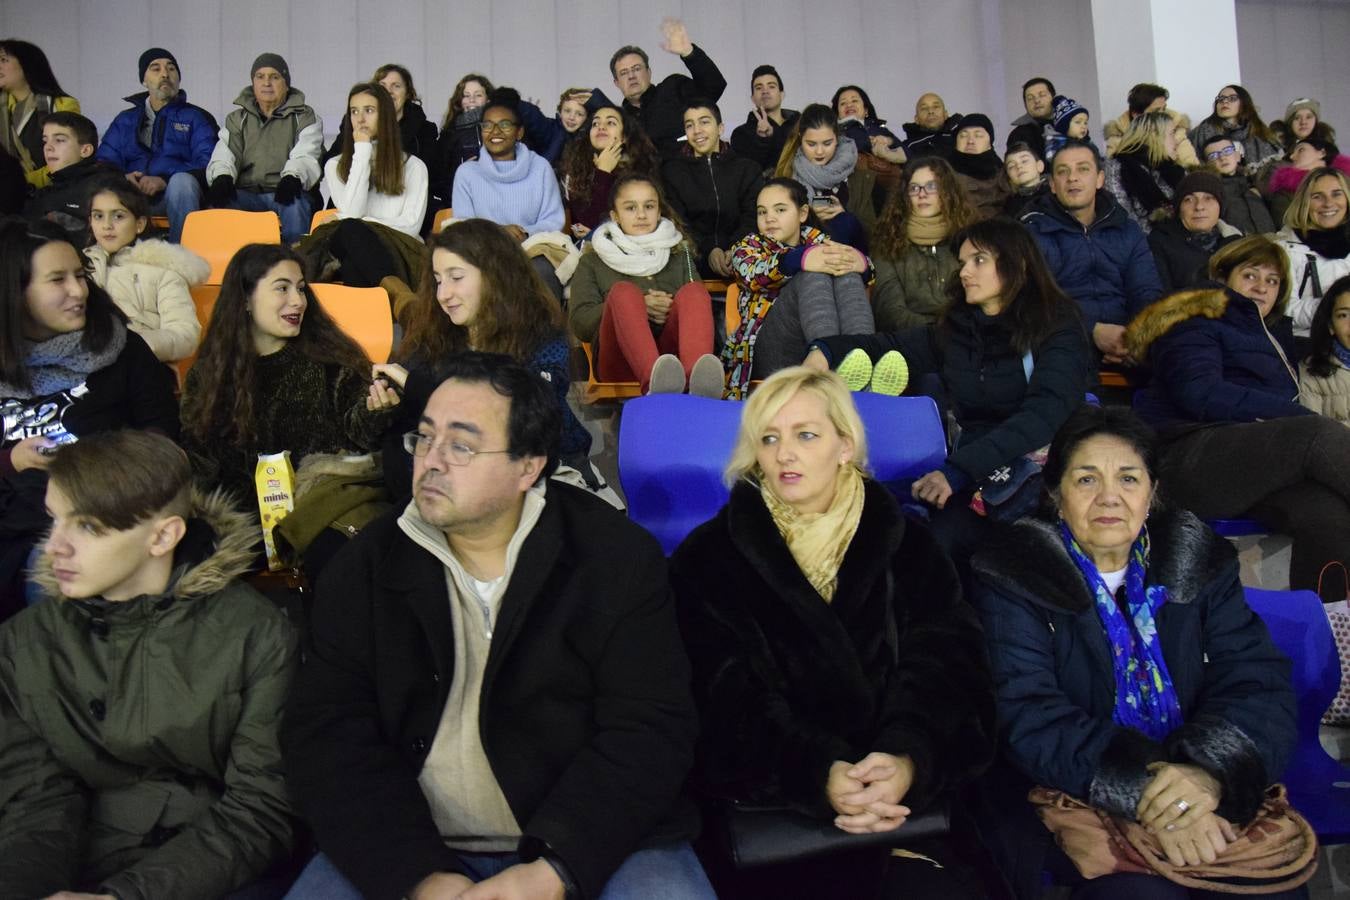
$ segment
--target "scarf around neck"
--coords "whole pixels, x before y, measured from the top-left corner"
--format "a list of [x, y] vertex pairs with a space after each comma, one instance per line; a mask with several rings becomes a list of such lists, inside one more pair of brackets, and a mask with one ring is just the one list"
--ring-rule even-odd
[[671, 250], [683, 241], [683, 237], [670, 220], [663, 217], [657, 227], [652, 233], [644, 235], [626, 235], [613, 220], [608, 220], [597, 227], [592, 236], [592, 247], [606, 266], [624, 275], [646, 277], [653, 276], [665, 268], [669, 261]]
[[813, 201], [817, 195], [831, 193], [852, 174], [856, 167], [858, 156], [858, 149], [854, 142], [846, 140], [839, 140], [834, 158], [824, 164], [816, 164], [808, 159], [799, 147], [793, 159], [793, 176], [807, 187], [808, 202]]
[[1003, 171], [1003, 163], [993, 149], [977, 154], [970, 154], [958, 152], [953, 152], [948, 159], [953, 169], [958, 173], [980, 180], [988, 180], [993, 178]]
[[1336, 358], [1344, 368], [1350, 370], [1350, 349], [1341, 344], [1339, 340], [1333, 339], [1332, 344], [1332, 350]]
[[860, 471], [852, 464], [840, 465], [836, 479], [835, 494], [829, 509], [821, 513], [800, 514], [782, 500], [766, 485], [760, 484], [761, 496], [779, 532], [802, 573], [826, 603], [831, 602], [835, 593], [839, 568], [858, 527], [864, 503], [864, 481]]
[[912, 243], [926, 247], [933, 246], [947, 239], [950, 226], [946, 215], [941, 213], [935, 217], [923, 218], [912, 215], [908, 216], [905, 223], [907, 239]]
[[1097, 567], [1086, 555], [1061, 518], [1058, 527], [1063, 544], [1093, 594], [1095, 609], [1107, 635], [1116, 687], [1113, 720], [1123, 726], [1136, 729], [1155, 741], [1161, 741], [1183, 722], [1180, 704], [1164, 658], [1156, 627], [1156, 613], [1167, 600], [1167, 589], [1160, 585], [1146, 586], [1145, 581], [1149, 556], [1149, 540], [1146, 526], [1131, 547], [1124, 585], [1126, 614], [1108, 589]]
[[127, 336], [126, 328], [120, 319], [114, 318], [112, 335], [106, 347], [97, 352], [86, 350], [82, 345], [84, 330], [63, 333], [39, 342], [24, 340], [25, 364], [30, 380], [30, 387], [24, 388], [0, 381], [0, 398], [29, 399], [68, 390], [80, 384], [91, 374], [108, 366], [120, 355], [126, 344]]
[[1350, 255], [1350, 224], [1343, 223], [1342, 225], [1331, 229], [1310, 229], [1306, 231], [1297, 231], [1298, 235], [1310, 249], [1320, 256], [1327, 259], [1342, 259]]

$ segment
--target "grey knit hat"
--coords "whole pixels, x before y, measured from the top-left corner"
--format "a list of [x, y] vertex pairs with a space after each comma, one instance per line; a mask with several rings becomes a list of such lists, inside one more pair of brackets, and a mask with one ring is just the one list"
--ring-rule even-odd
[[287, 62], [281, 55], [271, 52], [264, 52], [255, 59], [250, 70], [250, 78], [261, 68], [268, 67], [276, 69], [281, 75], [289, 86], [292, 82]]
[[1297, 111], [1301, 109], [1307, 109], [1312, 112], [1317, 121], [1321, 123], [1320, 103], [1314, 99], [1310, 98], [1299, 98], [1291, 102], [1286, 108], [1284, 119], [1286, 123], [1290, 122]]

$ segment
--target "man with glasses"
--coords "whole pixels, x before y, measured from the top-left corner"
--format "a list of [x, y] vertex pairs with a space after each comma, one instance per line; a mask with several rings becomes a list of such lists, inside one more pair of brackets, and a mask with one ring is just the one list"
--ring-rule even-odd
[[1243, 145], [1225, 136], [1214, 136], [1201, 148], [1206, 164], [1219, 175], [1222, 185], [1222, 199], [1224, 210], [1224, 221], [1247, 235], [1273, 233], [1276, 228], [1270, 209], [1249, 175], [1245, 173]]
[[407, 508], [368, 525], [333, 561], [319, 582], [308, 659], [296, 681], [282, 735], [290, 787], [322, 850], [287, 896], [336, 900], [353, 897], [455, 898], [479, 883], [473, 897], [630, 898], [662, 896], [712, 900], [713, 892], [688, 843], [698, 819], [680, 791], [691, 763], [697, 722], [661, 548], [638, 525], [583, 490], [547, 479], [557, 460], [561, 413], [546, 382], [502, 354], [465, 353], [454, 357], [405, 445], [414, 455], [414, 496]]
[[678, 139], [684, 136], [683, 113], [691, 99], [699, 98], [716, 103], [728, 85], [715, 63], [699, 48], [693, 44], [683, 23], [675, 18], [662, 22], [662, 49], [681, 56], [691, 75], [672, 74], [653, 86], [648, 56], [640, 47], [629, 45], [620, 48], [611, 56], [610, 67], [615, 85], [623, 95], [623, 108], [637, 117], [664, 158], [674, 156], [680, 150]]

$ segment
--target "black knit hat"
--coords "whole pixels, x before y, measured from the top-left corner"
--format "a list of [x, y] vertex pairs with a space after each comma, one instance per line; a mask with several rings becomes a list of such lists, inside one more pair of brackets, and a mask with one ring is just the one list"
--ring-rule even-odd
[[1207, 171], [1195, 170], [1185, 175], [1178, 184], [1175, 194], [1178, 209], [1182, 200], [1189, 194], [1202, 192], [1210, 194], [1219, 202], [1222, 209], [1224, 194], [1222, 180], [1216, 175]]
[[291, 82], [291, 78], [287, 61], [280, 55], [273, 52], [264, 52], [255, 59], [250, 70], [250, 79], [260, 68], [269, 67], [279, 72], [289, 88]]
[[157, 59], [169, 59], [179, 71], [180, 77], [182, 71], [174, 55], [165, 48], [155, 47], [146, 50], [140, 55], [138, 63], [138, 81], [144, 82], [145, 74], [150, 65]]
[[956, 130], [958, 134], [962, 130], [973, 127], [983, 128], [989, 136], [991, 145], [995, 142], [995, 132], [992, 122], [988, 116], [978, 113], [973, 113], [962, 116]]

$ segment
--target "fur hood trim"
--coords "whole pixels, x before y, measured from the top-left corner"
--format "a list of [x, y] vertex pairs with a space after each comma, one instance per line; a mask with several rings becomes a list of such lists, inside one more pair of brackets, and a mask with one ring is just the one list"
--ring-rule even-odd
[[[232, 581], [252, 570], [261, 534], [255, 517], [238, 509], [230, 494], [219, 488], [208, 493], [193, 489], [191, 518], [185, 542], [190, 539], [194, 525], [203, 525], [211, 530], [211, 548], [204, 558], [187, 564], [171, 585], [168, 595], [178, 600], [192, 600], [220, 593]], [[43, 552], [31, 573], [32, 580], [50, 597], [61, 598], [49, 556]]]
[[379, 453], [354, 454], [339, 454], [313, 453], [305, 456], [296, 474], [295, 494], [298, 501], [315, 485], [330, 478], [341, 478], [351, 480], [365, 480], [383, 476]]
[[[179, 275], [190, 286], [202, 285], [210, 274], [210, 263], [187, 248], [158, 239], [144, 239], [120, 250], [110, 259], [113, 266], [136, 264], [167, 270]], [[108, 262], [105, 251], [95, 245], [85, 251], [89, 257], [102, 256], [105, 266]]]
[[[1035, 604], [1078, 614], [1094, 607], [1093, 599], [1079, 571], [1063, 545], [1055, 523], [1027, 517], [1011, 525], [1001, 525], [971, 563], [978, 576], [994, 590], [1021, 596]], [[1147, 583], [1167, 587], [1169, 603], [1192, 603], [1206, 585], [1215, 580], [1226, 566], [1236, 566], [1236, 552], [1231, 543], [1215, 534], [1194, 514], [1182, 509], [1158, 511], [1148, 519], [1151, 553]]]
[[1197, 316], [1203, 316], [1210, 319], [1220, 319], [1226, 311], [1229, 300], [1228, 292], [1220, 288], [1202, 288], [1182, 291], [1163, 298], [1142, 310], [1127, 327], [1124, 340], [1132, 357], [1141, 360], [1146, 359], [1148, 351], [1152, 344], [1177, 324]]

